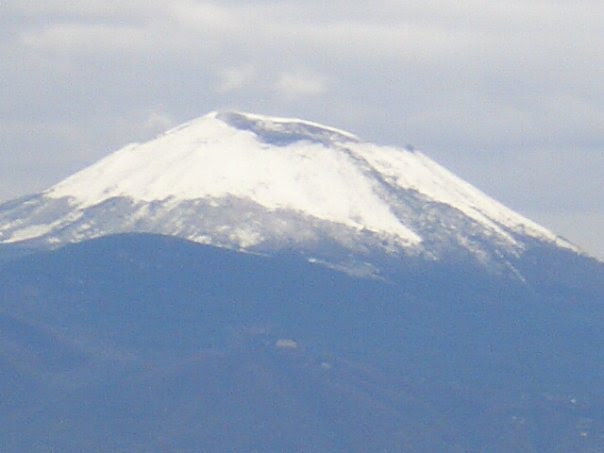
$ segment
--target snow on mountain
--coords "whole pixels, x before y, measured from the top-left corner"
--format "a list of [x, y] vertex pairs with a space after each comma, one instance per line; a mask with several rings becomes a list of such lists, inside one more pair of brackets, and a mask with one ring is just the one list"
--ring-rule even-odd
[[35, 196], [0, 206], [0, 243], [27, 241], [53, 245], [121, 232], [151, 232], [180, 236], [194, 241], [241, 249], [317, 248], [322, 244], [336, 244], [344, 250], [369, 254], [377, 250], [437, 258], [461, 250], [484, 262], [503, 256], [517, 256], [533, 241], [577, 251], [574, 247], [551, 232], [500, 204], [440, 166], [420, 152], [368, 143], [349, 133], [302, 120], [277, 118], [233, 112], [214, 112], [168, 131], [150, 142], [129, 145]]
[[[222, 120], [231, 117], [211, 114], [169, 132], [146, 144], [128, 146], [50, 189], [46, 195], [52, 198], [71, 197], [79, 208], [91, 207], [113, 197], [124, 197], [149, 202], [157, 200], [190, 200], [231, 196], [249, 199], [268, 209], [291, 209], [319, 219], [397, 236], [403, 243], [414, 244], [420, 243], [420, 237], [399, 222], [387, 205], [375, 192], [375, 181], [365, 175], [363, 171], [347, 153], [334, 147], [331, 153], [323, 142], [302, 140], [290, 143], [285, 147], [269, 146], [261, 141], [253, 131], [234, 127]], [[351, 140], [352, 137], [334, 131], [331, 144], [335, 145], [338, 140]], [[275, 126], [289, 123], [282, 121], [269, 122], [267, 130], [276, 130]], [[298, 123], [313, 129], [320, 129], [307, 123]]]

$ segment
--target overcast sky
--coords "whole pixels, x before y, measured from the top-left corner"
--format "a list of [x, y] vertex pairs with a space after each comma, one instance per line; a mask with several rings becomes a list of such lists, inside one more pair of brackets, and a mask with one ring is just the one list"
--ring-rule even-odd
[[224, 0], [213, 2], [186, 0], [137, 0], [117, 2], [90, 0], [0, 0], [0, 201], [39, 191], [129, 142], [147, 140], [168, 127], [220, 108], [304, 118], [337, 126], [377, 143], [400, 145], [411, 144], [494, 197], [604, 259], [604, 2], [598, 0], [497, 1], [493, 0], [329, 0]]

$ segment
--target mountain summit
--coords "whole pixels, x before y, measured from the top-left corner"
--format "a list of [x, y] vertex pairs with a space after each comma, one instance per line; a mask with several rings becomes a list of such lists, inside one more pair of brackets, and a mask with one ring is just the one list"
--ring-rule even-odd
[[277, 118], [237, 112], [214, 112], [170, 130], [148, 143], [128, 145], [41, 193], [0, 206], [0, 242], [55, 246], [117, 233], [144, 232], [177, 236], [196, 242], [236, 249], [264, 252], [295, 249], [333, 264], [352, 256], [366, 258], [371, 255], [419, 257], [431, 261], [453, 256], [468, 257], [485, 265], [510, 266], [513, 260], [535, 245], [565, 249], [576, 252], [574, 246], [542, 227], [507, 208], [440, 166], [421, 152], [369, 143], [347, 132], [302, 120]]
[[129, 145], [43, 192], [0, 205], [0, 388], [7, 389], [0, 400], [0, 443], [3, 451], [179, 451], [188, 452], [309, 451], [332, 452], [381, 451], [463, 451], [604, 452], [604, 264], [590, 258], [554, 234], [496, 202], [417, 151], [374, 145], [346, 132], [304, 121], [229, 112], [210, 114], [169, 131], [148, 143]]

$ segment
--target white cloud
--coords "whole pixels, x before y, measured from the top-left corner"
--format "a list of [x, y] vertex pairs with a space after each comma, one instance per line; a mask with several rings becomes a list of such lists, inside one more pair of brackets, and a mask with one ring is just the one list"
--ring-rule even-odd
[[289, 101], [295, 101], [300, 99], [324, 94], [327, 90], [327, 83], [325, 78], [316, 74], [302, 73], [282, 73], [276, 84], [276, 89], [279, 96]]
[[243, 66], [230, 67], [219, 71], [219, 83], [216, 90], [218, 94], [223, 94], [240, 90], [250, 83], [254, 78], [256, 72], [253, 65], [241, 65]]
[[166, 131], [167, 130], [176, 125], [176, 121], [167, 113], [159, 110], [153, 110], [148, 113], [148, 116], [145, 121], [142, 128], [144, 133], [154, 134]]
[[160, 9], [161, 1], [129, 0], [125, 2], [111, 2], [100, 0], [3, 0], [1, 6], [8, 11], [29, 17], [43, 17], [50, 18], [54, 16], [61, 18], [81, 18], [103, 20], [133, 18], [155, 14]]
[[38, 52], [59, 52], [76, 56], [82, 54], [94, 54], [119, 51], [130, 53], [140, 52], [153, 47], [153, 41], [148, 32], [143, 28], [126, 25], [112, 25], [67, 23], [51, 25], [43, 28], [21, 34], [21, 40], [25, 47]]

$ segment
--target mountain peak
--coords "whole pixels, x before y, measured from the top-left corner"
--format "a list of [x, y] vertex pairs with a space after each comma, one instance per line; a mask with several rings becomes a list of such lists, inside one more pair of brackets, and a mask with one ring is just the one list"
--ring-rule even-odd
[[317, 256], [316, 251], [339, 249], [341, 256], [382, 253], [421, 256], [433, 259], [452, 254], [469, 254], [481, 262], [500, 261], [520, 254], [535, 241], [574, 250], [573, 246], [549, 231], [500, 204], [440, 166], [419, 151], [370, 144], [347, 132], [304, 120], [271, 117], [233, 111], [211, 113], [172, 129], [147, 143], [128, 145], [22, 204], [11, 204], [0, 210], [0, 242], [36, 241], [51, 244], [73, 242], [114, 233], [139, 232], [160, 233], [225, 247], [261, 250], [297, 249], [311, 251], [321, 260], [329, 260], [330, 256]]
[[163, 135], [170, 135], [183, 133], [194, 134], [198, 131], [208, 135], [212, 127], [218, 130], [226, 126], [235, 130], [252, 134], [262, 143], [273, 146], [284, 147], [298, 142], [319, 143], [326, 146], [335, 146], [339, 143], [362, 142], [359, 138], [350, 132], [303, 119], [278, 117], [232, 110], [214, 111], [168, 130]]
[[360, 142], [359, 138], [348, 132], [316, 123], [299, 119], [273, 117], [234, 111], [225, 111], [223, 112], [215, 112], [209, 115], [239, 130], [250, 131], [267, 144], [277, 146], [286, 146], [301, 141], [316, 142], [326, 145], [334, 145], [338, 143], [355, 142]]

